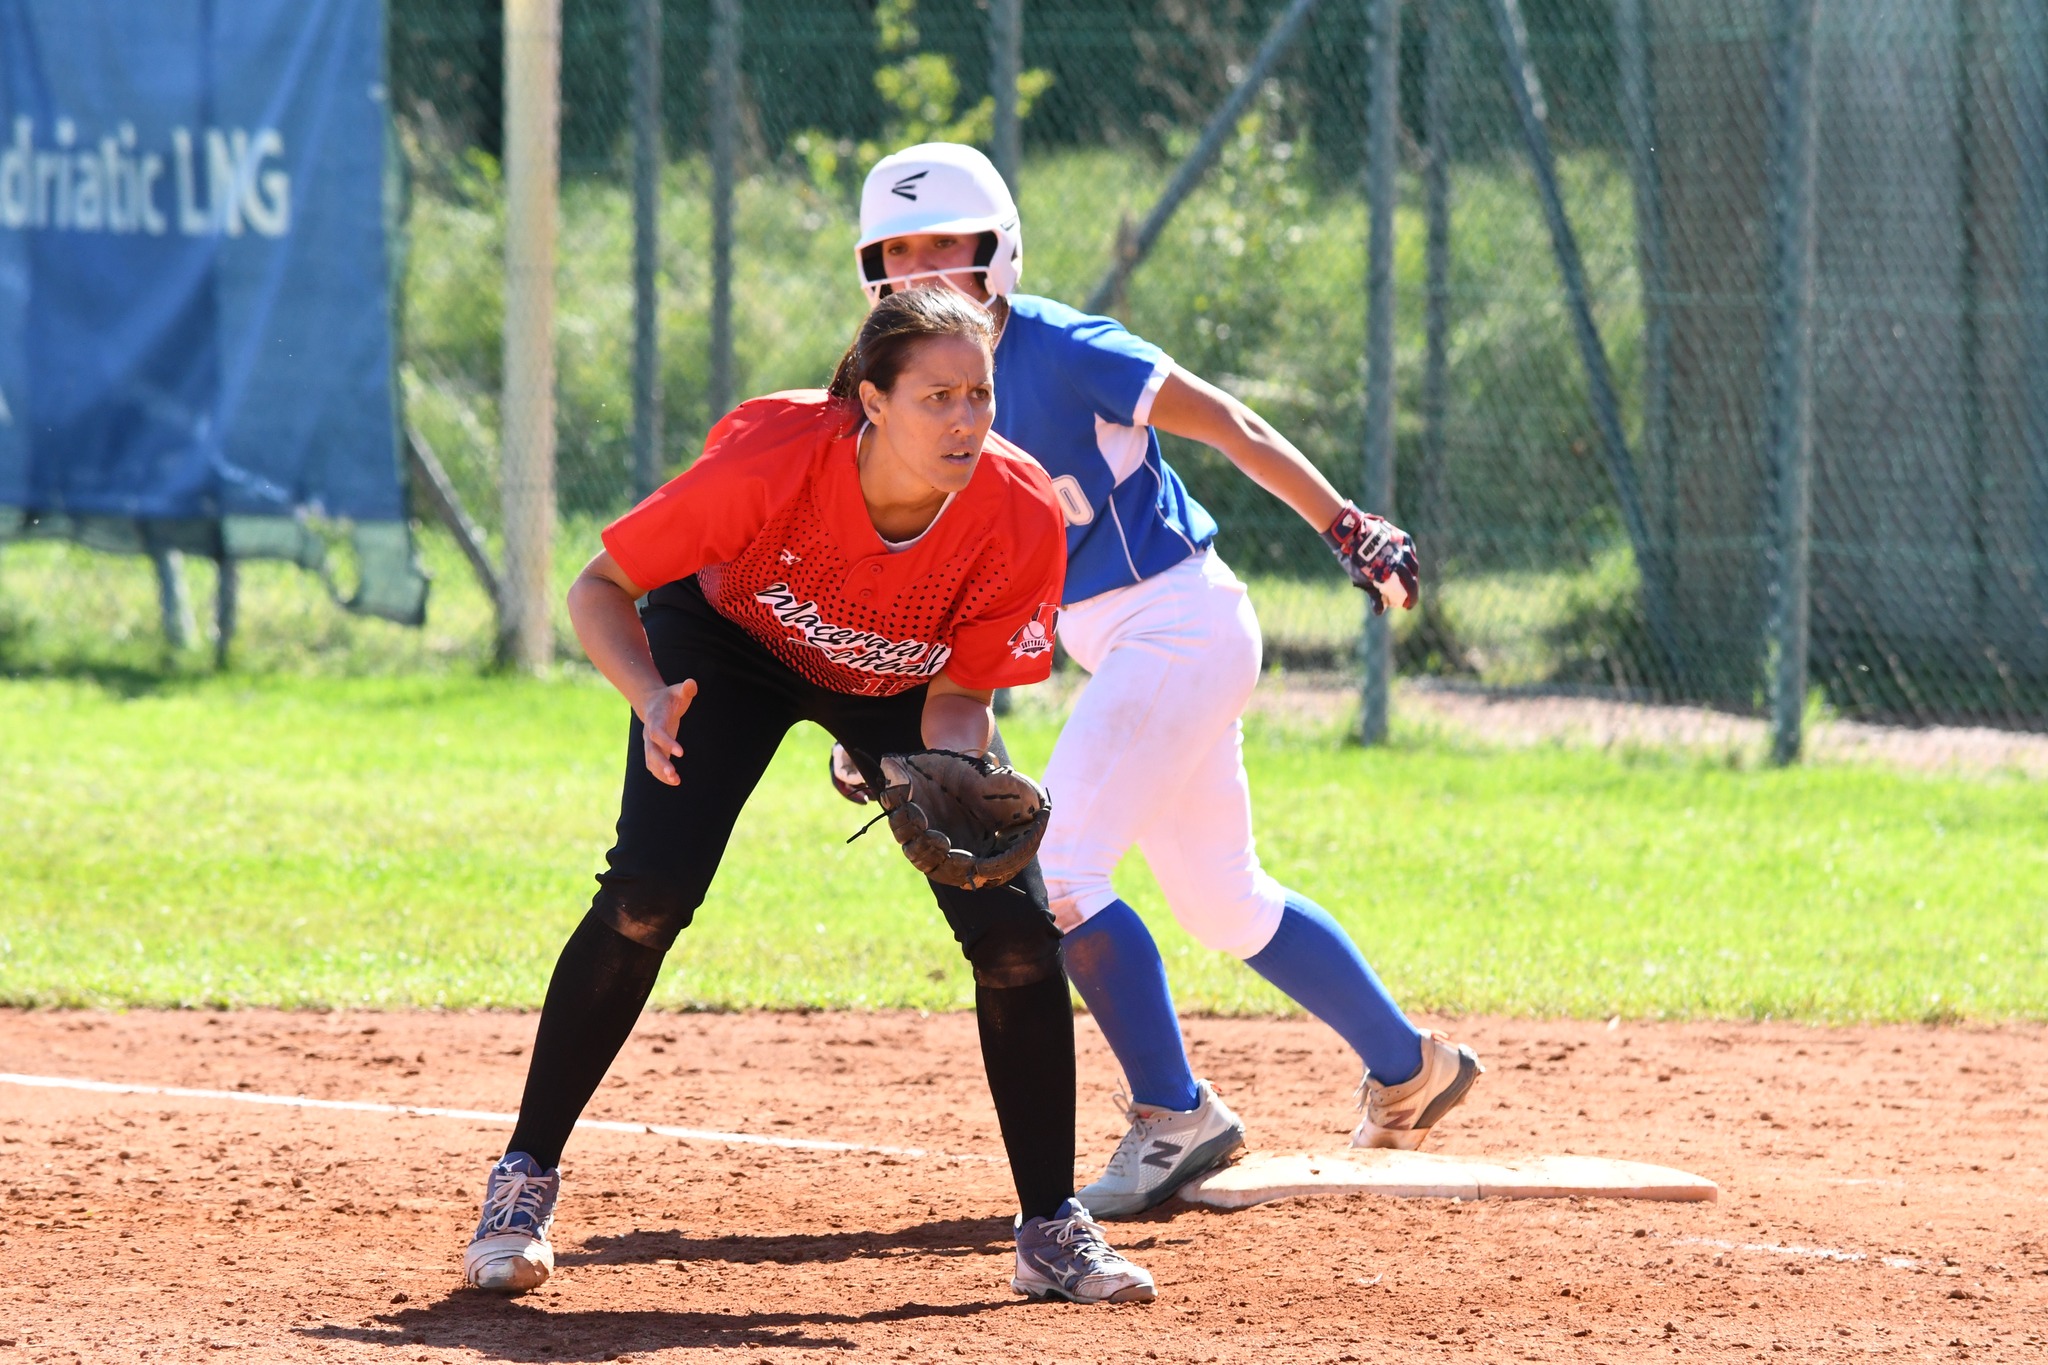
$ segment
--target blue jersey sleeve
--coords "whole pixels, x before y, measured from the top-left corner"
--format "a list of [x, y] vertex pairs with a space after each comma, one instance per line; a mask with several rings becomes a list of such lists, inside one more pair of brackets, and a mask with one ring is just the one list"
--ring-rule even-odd
[[1152, 401], [1172, 364], [1164, 352], [1107, 318], [1091, 316], [1041, 296], [1014, 295], [995, 356], [996, 399], [995, 430], [1030, 453], [1049, 474], [1067, 520], [1069, 556], [1064, 599], [1071, 604], [1140, 581], [1185, 560], [1213, 541], [1217, 528], [1164, 459], [1150, 422]]
[[1062, 369], [1077, 395], [1103, 420], [1125, 426], [1140, 426], [1139, 409], [1143, 402], [1149, 415], [1148, 395], [1156, 390], [1152, 380], [1167, 362], [1166, 354], [1157, 346], [1134, 335], [1113, 319], [1075, 313], [1063, 331], [1070, 352]]

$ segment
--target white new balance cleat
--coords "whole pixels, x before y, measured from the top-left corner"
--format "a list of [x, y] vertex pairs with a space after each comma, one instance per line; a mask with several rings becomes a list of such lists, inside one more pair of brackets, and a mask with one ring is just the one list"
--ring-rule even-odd
[[1472, 1085], [1485, 1070], [1470, 1047], [1452, 1043], [1444, 1034], [1432, 1032], [1422, 1040], [1422, 1066], [1415, 1076], [1397, 1085], [1381, 1085], [1368, 1072], [1359, 1087], [1359, 1101], [1365, 1115], [1352, 1136], [1352, 1147], [1419, 1150], [1436, 1122], [1465, 1099]]
[[560, 1186], [559, 1170], [542, 1171], [534, 1160], [524, 1152], [512, 1152], [500, 1160], [490, 1171], [481, 1219], [464, 1256], [465, 1282], [477, 1288], [513, 1296], [538, 1288], [553, 1272], [554, 1258], [548, 1235]]
[[1245, 1146], [1245, 1129], [1239, 1117], [1218, 1097], [1209, 1081], [1197, 1081], [1198, 1106], [1188, 1112], [1132, 1103], [1121, 1095], [1130, 1127], [1109, 1160], [1103, 1176], [1077, 1193], [1077, 1198], [1100, 1218], [1113, 1219], [1134, 1216], [1163, 1202], [1188, 1181], [1216, 1167]]
[[1016, 1219], [1016, 1273], [1011, 1282], [1013, 1288], [1035, 1299], [1059, 1298], [1082, 1304], [1150, 1302], [1157, 1296], [1153, 1277], [1108, 1245], [1103, 1230], [1077, 1198], [1067, 1200], [1052, 1218]]

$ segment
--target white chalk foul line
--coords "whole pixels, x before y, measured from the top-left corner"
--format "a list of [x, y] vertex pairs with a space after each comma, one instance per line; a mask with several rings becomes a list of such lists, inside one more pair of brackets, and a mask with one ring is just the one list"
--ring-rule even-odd
[[[261, 1093], [100, 1081], [88, 1079], [0, 1072], [0, 1083], [27, 1087], [233, 1102], [261, 1105], [460, 1120], [505, 1125], [516, 1124], [517, 1114], [434, 1106], [406, 1105]], [[698, 1129], [664, 1124], [582, 1119], [575, 1124], [578, 1129], [669, 1137], [685, 1140], [788, 1149], [916, 1158], [986, 1161], [994, 1158], [932, 1152], [926, 1149]]]
[[[1782, 1244], [1738, 1243], [1706, 1237], [1689, 1236], [1672, 1239], [1672, 1244], [1708, 1246], [1723, 1250], [1757, 1252], [1825, 1260], [1841, 1263], [1859, 1262], [1871, 1259], [1866, 1253], [1832, 1248]], [[1886, 1267], [1902, 1269], [1917, 1269], [1919, 1263], [1909, 1257], [1883, 1256], [1878, 1259]]]

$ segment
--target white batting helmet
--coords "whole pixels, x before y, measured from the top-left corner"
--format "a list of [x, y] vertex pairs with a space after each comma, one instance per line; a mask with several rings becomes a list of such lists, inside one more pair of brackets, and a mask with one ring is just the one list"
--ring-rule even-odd
[[[922, 143], [884, 157], [869, 171], [862, 194], [856, 262], [871, 305], [903, 281], [978, 272], [990, 297], [1006, 295], [1015, 290], [1021, 274], [1022, 244], [1018, 210], [1007, 185], [987, 156], [972, 147], [950, 143]], [[892, 237], [941, 234], [983, 238], [973, 268], [928, 272], [891, 282], [883, 266], [880, 244]]]

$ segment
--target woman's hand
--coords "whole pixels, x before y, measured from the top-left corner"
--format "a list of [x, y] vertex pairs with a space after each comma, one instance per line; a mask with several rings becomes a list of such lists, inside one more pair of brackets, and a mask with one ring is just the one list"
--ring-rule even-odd
[[676, 737], [680, 720], [687, 711], [698, 691], [696, 681], [687, 679], [679, 683], [654, 689], [634, 704], [634, 710], [642, 721], [644, 759], [651, 774], [667, 785], [677, 786], [680, 780], [672, 759], [683, 757], [684, 751]]
[[668, 786], [680, 785], [672, 759], [684, 754], [676, 738], [679, 723], [698, 691], [694, 679], [668, 684], [656, 666], [634, 602], [644, 591], [602, 550], [586, 566], [569, 589], [568, 604], [572, 623], [589, 659], [631, 705], [643, 724], [643, 754], [649, 772]]

